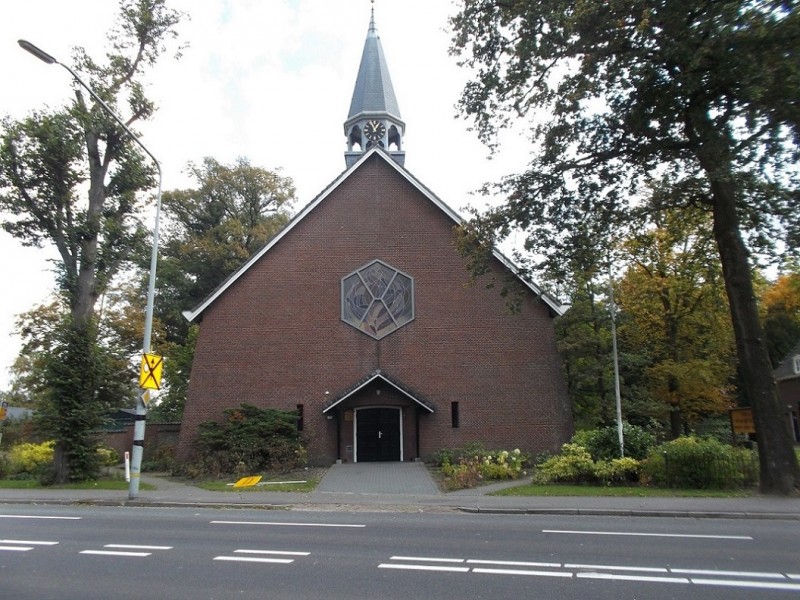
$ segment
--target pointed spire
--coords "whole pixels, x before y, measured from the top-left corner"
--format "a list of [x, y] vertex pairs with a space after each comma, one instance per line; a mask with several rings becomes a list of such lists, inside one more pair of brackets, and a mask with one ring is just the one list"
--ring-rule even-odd
[[373, 4], [368, 33], [363, 50], [360, 66], [348, 116], [348, 120], [363, 112], [378, 113], [387, 113], [399, 119], [400, 113], [380, 39], [375, 25], [374, 8]]
[[369, 28], [368, 35], [373, 36], [371, 35], [377, 36], [377, 30], [375, 26], [375, 15], [374, 0], [371, 0], [371, 16]]
[[[344, 125], [345, 133], [348, 139], [348, 150], [345, 155], [349, 167], [371, 144], [377, 144], [388, 150], [395, 159], [402, 164], [404, 156], [402, 149], [402, 137], [406, 126], [401, 118], [399, 107], [375, 22], [374, 0], [372, 0], [371, 12], [368, 33], [366, 38], [348, 115]], [[381, 126], [386, 133], [379, 138], [368, 140], [364, 137], [364, 128], [369, 122], [376, 131]]]

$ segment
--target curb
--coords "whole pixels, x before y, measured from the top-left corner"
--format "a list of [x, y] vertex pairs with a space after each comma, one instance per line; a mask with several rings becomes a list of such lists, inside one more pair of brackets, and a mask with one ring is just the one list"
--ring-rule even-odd
[[792, 513], [738, 512], [703, 511], [650, 510], [626, 509], [584, 509], [578, 508], [568, 509], [515, 509], [459, 507], [459, 511], [469, 513], [520, 515], [551, 515], [574, 516], [601, 516], [624, 517], [665, 517], [672, 518], [737, 519], [782, 520], [800, 521], [800, 514]]
[[715, 511], [619, 509], [563, 508], [523, 508], [471, 507], [439, 505], [405, 505], [401, 503], [386, 505], [351, 503], [322, 504], [318, 503], [300, 503], [286, 504], [198, 501], [189, 502], [154, 500], [55, 499], [32, 500], [18, 499], [0, 499], [0, 505], [15, 504], [68, 506], [90, 506], [156, 508], [197, 508], [220, 509], [280, 510], [307, 510], [310, 505], [320, 511], [340, 511], [354, 510], [374, 512], [457, 512], [468, 514], [566, 516], [652, 517], [672, 518], [758, 520], [777, 520], [800, 521], [800, 513], [749, 512], [745, 511]]

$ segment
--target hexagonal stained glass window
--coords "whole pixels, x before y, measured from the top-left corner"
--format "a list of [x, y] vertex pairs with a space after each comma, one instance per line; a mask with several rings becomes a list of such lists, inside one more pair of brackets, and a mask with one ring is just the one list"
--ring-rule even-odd
[[414, 319], [414, 285], [411, 277], [379, 260], [375, 260], [343, 278], [341, 291], [342, 295], [341, 316], [343, 321], [376, 339], [381, 339]]

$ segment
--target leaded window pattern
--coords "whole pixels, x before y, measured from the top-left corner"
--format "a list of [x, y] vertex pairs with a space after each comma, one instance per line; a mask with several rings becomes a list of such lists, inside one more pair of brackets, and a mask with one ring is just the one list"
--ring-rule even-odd
[[414, 301], [413, 278], [379, 260], [375, 260], [342, 279], [342, 321], [377, 339], [384, 337], [414, 319]]

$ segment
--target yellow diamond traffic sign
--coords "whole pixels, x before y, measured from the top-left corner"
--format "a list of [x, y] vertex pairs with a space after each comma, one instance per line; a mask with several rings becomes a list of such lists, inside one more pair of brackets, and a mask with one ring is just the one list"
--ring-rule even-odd
[[158, 355], [144, 353], [142, 359], [139, 384], [140, 388], [160, 390], [163, 362], [163, 357]]

